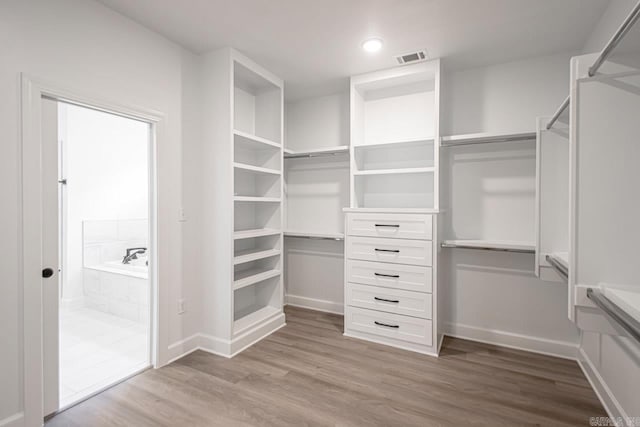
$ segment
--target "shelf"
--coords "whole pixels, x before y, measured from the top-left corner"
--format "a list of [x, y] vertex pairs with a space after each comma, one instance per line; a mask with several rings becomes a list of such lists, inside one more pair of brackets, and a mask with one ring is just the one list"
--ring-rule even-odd
[[284, 159], [307, 158], [311, 158], [327, 156], [333, 156], [345, 154], [349, 154], [349, 146], [339, 146], [323, 148], [309, 150], [297, 152], [289, 149], [285, 149]]
[[237, 202], [261, 202], [274, 203], [278, 203], [282, 200], [280, 198], [272, 197], [247, 196], [234, 196], [234, 201]]
[[280, 270], [273, 269], [267, 270], [258, 268], [252, 269], [245, 270], [235, 273], [234, 277], [234, 281], [233, 288], [235, 290], [250, 286], [263, 281], [270, 278], [278, 276], [281, 274]]
[[446, 240], [442, 242], [441, 247], [446, 248], [453, 248], [472, 249], [497, 251], [523, 253], [535, 253], [535, 245], [531, 243], [506, 241], [480, 240]]
[[242, 163], [235, 162], [233, 165], [235, 169], [244, 170], [250, 172], [263, 174], [280, 175], [281, 173], [279, 170], [261, 167], [251, 165]]
[[403, 144], [407, 143], [426, 142], [431, 142], [435, 141], [433, 136], [427, 136], [423, 137], [419, 137], [407, 139], [398, 140], [394, 141], [385, 141], [355, 145], [353, 146], [359, 148], [376, 147], [388, 145]]
[[640, 287], [636, 286], [623, 286], [617, 285], [601, 284], [603, 294], [637, 321], [640, 322], [640, 293], [638, 290]]
[[354, 171], [353, 175], [356, 176], [379, 175], [398, 174], [405, 174], [428, 173], [433, 173], [436, 169], [433, 167], [422, 167], [420, 168], [408, 168], [386, 169], [378, 169], [358, 171]]
[[497, 133], [481, 133], [446, 136], [441, 138], [441, 146], [445, 147], [449, 146], [468, 145], [486, 143], [512, 142], [532, 140], [536, 140], [536, 132], [522, 132], [518, 133], [509, 133], [505, 134]]
[[253, 145], [258, 149], [262, 148], [266, 148], [265, 146], [281, 149], [281, 145], [280, 144], [265, 138], [264, 138], [241, 131], [237, 130], [234, 130], [234, 141], [238, 141], [245, 144]]
[[250, 262], [277, 256], [281, 253], [279, 249], [251, 249], [249, 250], [241, 251], [235, 254], [234, 259], [234, 265]]
[[261, 323], [265, 320], [278, 314], [282, 311], [272, 306], [267, 306], [255, 310], [244, 316], [234, 321], [234, 334], [238, 334], [256, 325]]
[[282, 232], [280, 230], [265, 228], [261, 229], [254, 229], [235, 231], [234, 234], [234, 240], [237, 240], [251, 238], [278, 235]]
[[301, 238], [315, 239], [326, 240], [333, 240], [337, 241], [344, 240], [344, 233], [325, 233], [307, 232], [289, 231], [285, 231], [284, 234], [285, 237]]

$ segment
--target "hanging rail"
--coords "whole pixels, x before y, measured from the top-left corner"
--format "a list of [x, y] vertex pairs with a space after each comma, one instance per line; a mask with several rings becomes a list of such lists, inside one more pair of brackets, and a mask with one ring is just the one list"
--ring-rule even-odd
[[601, 52], [598, 57], [588, 71], [589, 77], [593, 77], [597, 71], [611, 53], [621, 41], [637, 21], [640, 17], [640, 2], [638, 2], [631, 12]]
[[568, 276], [569, 272], [567, 268], [554, 257], [550, 255], [546, 255], [546, 259], [549, 264], [566, 280], [568, 281]]
[[489, 251], [520, 253], [532, 254], [536, 251], [533, 249], [522, 248], [514, 247], [506, 247], [498, 245], [485, 244], [477, 243], [469, 244], [461, 243], [457, 243], [450, 241], [446, 241], [439, 245], [443, 248], [452, 248], [467, 249]]
[[490, 143], [513, 142], [535, 140], [536, 136], [535, 132], [521, 132], [523, 133], [501, 134], [496, 134], [484, 133], [460, 135], [448, 136], [441, 137], [441, 147], [449, 147]]
[[607, 315], [617, 323], [637, 341], [640, 342], [640, 322], [631, 316], [608, 298], [597, 289], [589, 288], [587, 290], [587, 297]]
[[567, 96], [561, 105], [553, 116], [549, 121], [546, 126], [546, 129], [549, 130], [552, 128], [555, 123], [559, 118], [567, 107], [569, 106], [570, 102], [570, 96]]

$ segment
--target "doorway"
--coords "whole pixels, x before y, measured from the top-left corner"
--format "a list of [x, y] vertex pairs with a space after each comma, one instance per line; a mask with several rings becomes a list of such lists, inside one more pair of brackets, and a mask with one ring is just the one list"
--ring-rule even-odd
[[151, 231], [152, 204], [151, 181], [152, 123], [97, 109], [49, 98], [42, 98], [41, 126], [43, 150], [43, 232], [45, 252], [56, 253], [58, 274], [43, 286], [43, 384], [44, 414], [53, 414], [77, 403], [151, 366], [152, 362], [152, 320], [153, 282], [149, 273], [152, 258]]

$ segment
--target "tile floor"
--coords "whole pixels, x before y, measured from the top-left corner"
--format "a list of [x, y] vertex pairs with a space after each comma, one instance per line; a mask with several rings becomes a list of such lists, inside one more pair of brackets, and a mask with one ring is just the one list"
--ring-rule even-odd
[[66, 308], [60, 307], [60, 408], [64, 408], [124, 378], [150, 365], [150, 355], [148, 333], [148, 325], [87, 308]]

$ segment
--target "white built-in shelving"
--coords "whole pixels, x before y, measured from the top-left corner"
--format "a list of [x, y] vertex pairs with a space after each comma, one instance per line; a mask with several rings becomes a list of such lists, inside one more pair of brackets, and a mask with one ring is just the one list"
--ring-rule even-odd
[[434, 142], [439, 140], [439, 61], [430, 61], [418, 64], [351, 77], [351, 145], [350, 149], [351, 179], [350, 186], [352, 208], [381, 208], [438, 209], [438, 181], [439, 145]]
[[205, 130], [206, 147], [204, 156], [211, 163], [204, 178], [211, 181], [211, 189], [204, 205], [205, 211], [204, 228], [209, 234], [205, 244], [205, 256], [212, 260], [213, 275], [205, 290], [205, 303], [215, 304], [215, 310], [207, 309], [205, 319], [207, 333], [219, 342], [228, 343], [226, 347], [215, 350], [231, 355], [263, 337], [284, 324], [282, 268], [283, 176], [283, 81], [235, 50], [227, 48], [205, 55], [205, 71], [208, 124]]

